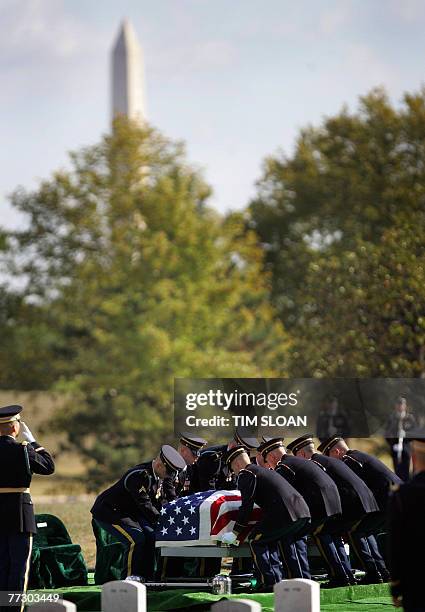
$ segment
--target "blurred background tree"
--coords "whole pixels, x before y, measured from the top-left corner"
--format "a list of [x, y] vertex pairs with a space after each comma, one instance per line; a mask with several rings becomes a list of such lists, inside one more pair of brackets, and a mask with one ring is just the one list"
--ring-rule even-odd
[[87, 460], [89, 487], [94, 488], [116, 476], [126, 466], [154, 453], [172, 432], [172, 381], [177, 376], [207, 377], [284, 375], [287, 339], [271, 305], [268, 276], [263, 273], [263, 255], [253, 231], [246, 232], [242, 216], [235, 214], [223, 219], [205, 205], [211, 189], [187, 163], [182, 145], [169, 141], [154, 130], [117, 119], [113, 132], [99, 144], [72, 155], [72, 170], [57, 173], [33, 192], [16, 191], [11, 203], [30, 220], [25, 230], [8, 233], [4, 263], [19, 289], [6, 291], [8, 306], [11, 345], [22, 335], [19, 373], [10, 366], [2, 383], [6, 389], [23, 377], [27, 385], [52, 387], [74, 397], [55, 425], [67, 431], [68, 447], [75, 450]]
[[401, 108], [393, 108], [383, 90], [377, 89], [361, 99], [358, 111], [350, 114], [346, 108], [338, 116], [327, 118], [320, 127], [309, 127], [301, 131], [294, 153], [290, 158], [282, 154], [266, 159], [256, 198], [249, 205], [248, 227], [256, 230], [266, 255], [266, 270], [272, 272], [273, 302], [292, 339], [289, 369], [292, 376], [354, 375], [359, 376], [420, 376], [425, 374], [423, 354], [423, 284], [425, 259], [425, 89], [416, 94], [406, 94]]

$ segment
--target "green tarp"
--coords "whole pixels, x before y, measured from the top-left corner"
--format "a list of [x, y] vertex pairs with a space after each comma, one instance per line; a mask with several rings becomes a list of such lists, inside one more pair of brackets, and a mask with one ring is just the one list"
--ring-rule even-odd
[[[373, 612], [387, 612], [392, 604], [390, 599], [388, 585], [384, 584], [333, 589], [321, 591], [321, 612]], [[161, 591], [152, 591], [148, 593], [148, 612], [161, 612], [188, 609], [192, 612], [205, 611], [209, 610], [212, 603], [223, 598], [207, 592], [185, 591], [180, 589]], [[96, 586], [87, 587], [79, 587], [65, 588], [60, 590], [61, 596], [77, 604], [78, 612], [100, 612], [100, 587]], [[261, 603], [263, 612], [273, 612], [274, 594], [247, 595], [243, 594], [234, 594], [230, 598], [243, 598], [252, 599]]]
[[88, 575], [80, 545], [73, 543], [65, 526], [59, 518], [50, 514], [37, 514], [36, 519], [38, 527], [37, 532], [34, 537], [31, 560], [29, 584], [29, 589], [49, 589], [79, 585], [87, 585]]

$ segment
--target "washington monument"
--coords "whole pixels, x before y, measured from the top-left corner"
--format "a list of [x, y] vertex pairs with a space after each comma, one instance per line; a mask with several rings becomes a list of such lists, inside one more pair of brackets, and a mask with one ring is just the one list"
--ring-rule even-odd
[[121, 26], [112, 51], [111, 66], [111, 75], [112, 97], [111, 118], [122, 115], [142, 123], [145, 118], [144, 89], [144, 77], [142, 52], [133, 27], [128, 20], [124, 20]]

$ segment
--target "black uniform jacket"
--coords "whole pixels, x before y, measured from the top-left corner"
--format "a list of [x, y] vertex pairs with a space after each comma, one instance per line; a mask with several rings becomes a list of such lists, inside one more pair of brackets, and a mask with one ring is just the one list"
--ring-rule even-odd
[[388, 506], [389, 526], [389, 567], [392, 581], [391, 586], [393, 595], [397, 596], [402, 595], [405, 608], [414, 608], [423, 609], [424, 603], [424, 590], [423, 586], [424, 570], [423, 553], [425, 549], [425, 470], [414, 476], [410, 481], [401, 485], [390, 497]]
[[242, 500], [234, 528], [235, 533], [241, 532], [249, 523], [251, 513], [255, 503], [263, 510], [262, 522], [266, 522], [269, 527], [274, 525], [278, 527], [288, 525], [302, 518], [310, 518], [310, 513], [307, 505], [300, 493], [288, 482], [273, 470], [267, 469], [257, 465], [250, 464], [238, 473], [237, 487], [240, 491]]
[[381, 511], [385, 511], [386, 509], [389, 493], [393, 485], [399, 485], [403, 482], [395, 473], [377, 458], [367, 453], [356, 450], [349, 450], [342, 460], [348, 466], [366, 483], [373, 493]]
[[189, 495], [196, 493], [201, 491], [200, 477], [198, 465], [196, 461], [195, 463], [186, 465], [186, 467], [180, 471], [176, 480], [176, 492], [178, 497]]
[[50, 454], [37, 442], [29, 443], [25, 442], [21, 443], [11, 436], [0, 436], [0, 534], [27, 533], [36, 533], [36, 526], [32, 501], [29, 493], [15, 492], [1, 492], [2, 489], [20, 488], [24, 489], [29, 488], [33, 474], [51, 475], [54, 471], [54, 462]]
[[113, 524], [123, 521], [130, 525], [138, 525], [142, 518], [152, 525], [157, 521], [163, 501], [169, 501], [175, 497], [173, 482], [169, 479], [165, 479], [162, 484], [154, 472], [151, 462], [145, 462], [137, 465], [130, 469], [113, 485], [97, 497], [91, 511], [94, 518], [104, 522]]
[[361, 478], [342, 461], [338, 459], [315, 453], [312, 457], [312, 459], [326, 468], [326, 472], [334, 481], [338, 489], [341, 498], [342, 512], [344, 519], [349, 520], [359, 520], [366, 514], [379, 511], [379, 507], [373, 493]]
[[210, 447], [202, 451], [197, 461], [193, 466], [193, 483], [188, 490], [191, 493], [210, 490], [230, 490], [236, 488], [236, 481], [233, 475], [225, 464], [223, 456], [227, 449], [227, 445], [219, 445], [221, 446]]
[[338, 489], [335, 483], [327, 473], [326, 468], [319, 463], [313, 460], [307, 460], [293, 456], [285, 455], [276, 467], [276, 472], [285, 478], [304, 498], [309, 508], [312, 519], [323, 519], [340, 514], [342, 513], [341, 501]]

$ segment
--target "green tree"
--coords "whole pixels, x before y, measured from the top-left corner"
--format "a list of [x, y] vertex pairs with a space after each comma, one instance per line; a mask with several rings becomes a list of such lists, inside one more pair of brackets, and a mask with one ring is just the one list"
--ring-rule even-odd
[[172, 382], [174, 377], [257, 376], [285, 373], [286, 338], [271, 306], [267, 275], [263, 273], [263, 256], [253, 232], [246, 232], [242, 217], [236, 214], [223, 219], [206, 204], [211, 189], [187, 163], [182, 145], [170, 142], [154, 130], [119, 120], [100, 144], [72, 155], [72, 170], [57, 173], [33, 192], [18, 191], [11, 200], [15, 207], [30, 218], [27, 229], [9, 235], [9, 270], [25, 284], [24, 301], [41, 306], [55, 333], [51, 365], [56, 377], [55, 388], [71, 393], [73, 400], [58, 422], [68, 433], [68, 444], [86, 458], [91, 489], [121, 472], [123, 467], [154, 452], [165, 436], [172, 435]]
[[333, 253], [356, 247], [358, 239], [378, 244], [384, 232], [398, 222], [400, 212], [413, 213], [423, 211], [425, 203], [425, 89], [416, 94], [406, 94], [400, 108], [393, 107], [385, 93], [379, 89], [360, 99], [359, 109], [354, 114], [345, 109], [334, 117], [329, 117], [318, 127], [309, 126], [301, 131], [292, 157], [281, 154], [265, 159], [263, 176], [258, 184], [258, 194], [250, 206], [250, 226], [256, 230], [266, 251], [266, 266], [273, 274], [273, 300], [289, 329], [297, 321], [308, 268], [320, 250], [324, 254], [331, 244]]
[[295, 331], [291, 357], [291, 369], [304, 376], [417, 377], [425, 375], [425, 313], [423, 305], [425, 300], [425, 211], [398, 222], [383, 232], [379, 243], [359, 241], [353, 248], [335, 251], [328, 249], [310, 264], [305, 280], [305, 290]]
[[325, 119], [320, 127], [309, 127], [301, 131], [294, 153], [290, 158], [280, 154], [265, 161], [263, 176], [258, 185], [258, 195], [249, 207], [249, 227], [257, 231], [266, 253], [266, 270], [272, 273], [273, 302], [292, 337], [290, 371], [292, 375], [307, 375], [417, 376], [423, 374], [421, 303], [423, 299], [421, 280], [424, 262], [425, 160], [425, 89], [416, 94], [405, 94], [401, 107], [393, 107], [382, 90], [375, 90], [360, 100], [359, 109], [351, 114], [346, 108], [336, 116]]

